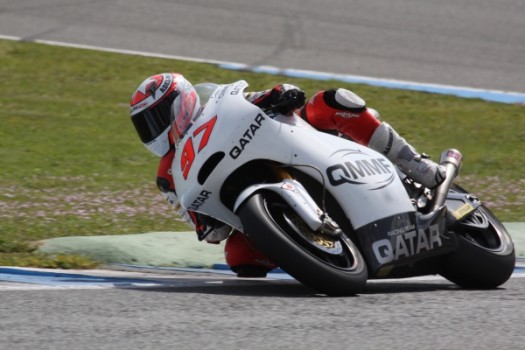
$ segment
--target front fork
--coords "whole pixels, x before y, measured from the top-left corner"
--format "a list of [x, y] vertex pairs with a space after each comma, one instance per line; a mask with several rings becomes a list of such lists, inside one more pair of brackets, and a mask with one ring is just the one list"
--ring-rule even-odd
[[273, 166], [274, 175], [281, 181], [276, 183], [262, 184], [253, 185], [242, 191], [235, 202], [234, 211], [236, 212], [239, 207], [242, 203], [256, 192], [262, 190], [269, 190], [279, 195], [301, 218], [313, 231], [317, 231], [330, 237], [337, 238], [341, 235], [341, 230], [337, 224], [319, 207], [301, 183], [293, 179], [287, 170], [278, 166]]
[[[314, 229], [314, 231], [318, 231], [330, 237], [335, 238], [339, 238], [342, 232], [342, 231], [336, 222], [331, 219], [326, 212], [320, 209], [302, 185], [302, 184], [296, 181], [293, 181], [294, 183], [299, 185], [301, 189], [303, 197], [308, 201], [311, 209], [317, 214], [318, 218], [322, 223], [318, 229]], [[275, 176], [282, 181], [293, 180], [293, 178], [290, 174], [285, 168], [272, 164], [271, 168]], [[317, 227], [317, 220], [315, 225]], [[309, 227], [313, 229], [312, 225]]]

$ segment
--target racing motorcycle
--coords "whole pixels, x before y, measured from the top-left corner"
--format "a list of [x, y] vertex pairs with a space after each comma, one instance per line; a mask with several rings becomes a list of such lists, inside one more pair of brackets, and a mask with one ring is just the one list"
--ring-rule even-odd
[[284, 271], [306, 286], [326, 295], [352, 295], [363, 291], [368, 279], [403, 278], [437, 273], [460, 287], [486, 289], [499, 287], [510, 278], [515, 266], [515, 254], [512, 240], [502, 224], [478, 198], [454, 182], [462, 163], [462, 153], [453, 149], [445, 150], [439, 162], [447, 168], [446, 181], [433, 190], [425, 188], [405, 176], [382, 154], [349, 140], [318, 131], [297, 116], [285, 116], [263, 110], [244, 99], [243, 92], [248, 85], [244, 80], [231, 84], [215, 86], [202, 112], [178, 140], [172, 170], [181, 204], [186, 209], [210, 216], [244, 233], [257, 248]]

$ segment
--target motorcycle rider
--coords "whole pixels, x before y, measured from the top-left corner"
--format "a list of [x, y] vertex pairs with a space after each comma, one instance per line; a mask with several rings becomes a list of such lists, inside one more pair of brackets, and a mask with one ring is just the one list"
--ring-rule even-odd
[[[209, 88], [206, 84], [198, 84], [194, 86], [179, 73], [162, 73], [150, 77], [143, 81], [132, 96], [130, 107], [131, 118], [136, 130], [147, 149], [161, 158], [157, 173], [157, 186], [168, 201], [187, 222], [194, 225], [199, 240], [204, 240], [210, 243], [218, 243], [226, 239], [224, 250], [226, 262], [239, 277], [262, 277], [276, 266], [263, 255], [252, 247], [246, 237], [218, 220], [181, 208], [171, 172], [171, 167], [175, 152], [175, 142], [184, 134], [190, 123], [202, 110], [208, 96], [204, 96]], [[280, 84], [269, 90], [244, 93], [247, 100], [263, 109], [271, 108], [278, 113], [289, 116], [297, 110], [300, 116], [318, 130], [326, 132], [335, 132], [382, 153], [412, 179], [426, 187], [433, 188], [439, 185], [445, 178], [444, 168], [420, 154], [388, 124], [379, 120], [377, 111], [367, 107], [365, 101], [353, 92], [342, 88], [317, 92], [306, 104], [305, 93], [298, 87], [288, 84]]]

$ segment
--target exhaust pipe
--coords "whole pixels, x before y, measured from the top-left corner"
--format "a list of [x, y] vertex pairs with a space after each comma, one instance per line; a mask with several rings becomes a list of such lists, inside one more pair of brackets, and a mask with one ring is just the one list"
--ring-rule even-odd
[[446, 178], [443, 183], [436, 188], [434, 194], [433, 203], [431, 208], [432, 212], [438, 209], [445, 204], [445, 203], [449, 189], [455, 179], [459, 173], [460, 169], [462, 165], [463, 157], [459, 151], [455, 149], [448, 149], [441, 154], [440, 161], [440, 165], [444, 166], [446, 170]]

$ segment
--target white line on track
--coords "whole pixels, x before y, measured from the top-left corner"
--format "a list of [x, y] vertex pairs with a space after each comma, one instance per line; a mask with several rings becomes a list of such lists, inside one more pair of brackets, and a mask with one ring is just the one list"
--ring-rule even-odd
[[[233, 274], [227, 274], [222, 271], [217, 271], [202, 269], [175, 268], [168, 270], [151, 268], [146, 272], [139, 272], [104, 270], [71, 270], [19, 268], [7, 267], [0, 267], [0, 291], [64, 290], [103, 289], [122, 288], [120, 289], [202, 287], [212, 284], [223, 284], [226, 280], [230, 284], [235, 284], [239, 286], [256, 283], [297, 283], [288, 275], [282, 273], [270, 274], [268, 278], [237, 279]], [[368, 284], [408, 283], [437, 281], [445, 281], [443, 277], [433, 275], [402, 279], [370, 280]], [[516, 271], [511, 278], [525, 278], [525, 271], [524, 267], [517, 267]]]
[[[495, 90], [486, 90], [466, 87], [414, 82], [408, 81], [389, 79], [382, 79], [364, 76], [336, 74], [334, 73], [292, 69], [285, 69], [269, 66], [251, 66], [243, 63], [223, 61], [165, 54], [103, 47], [48, 40], [35, 39], [30, 41], [31, 42], [48, 45], [92, 50], [131, 55], [188, 61], [194, 62], [214, 64], [223, 69], [247, 71], [258, 73], [275, 74], [293, 77], [320, 80], [333, 80], [350, 83], [363, 84], [382, 87], [426, 92], [438, 94], [452, 95], [464, 98], [477, 98], [489, 101], [510, 104], [525, 104], [525, 93]], [[22, 37], [9, 36], [0, 34], [0, 39], [16, 41], [24, 41]]]

